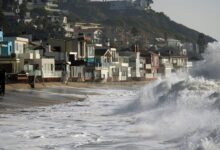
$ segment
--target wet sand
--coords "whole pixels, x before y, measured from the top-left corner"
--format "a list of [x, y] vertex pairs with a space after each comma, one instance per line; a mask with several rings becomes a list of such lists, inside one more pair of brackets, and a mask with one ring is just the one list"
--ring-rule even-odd
[[[60, 96], [59, 93], [52, 95], [48, 95], [47, 97], [47, 93], [44, 93], [45, 90], [52, 87], [65, 87], [67, 86], [61, 83], [48, 83], [42, 84], [40, 83], [36, 84], [35, 89], [32, 89], [29, 84], [21, 83], [17, 83], [19, 84], [7, 84], [6, 87], [6, 92], [4, 97], [0, 96], [0, 114], [5, 113], [15, 113], [23, 109], [34, 107], [41, 107], [66, 103], [72, 102], [75, 101], [80, 101], [84, 99], [85, 98], [74, 96]], [[80, 86], [76, 86], [79, 87], [87, 87], [82, 85]]]
[[[85, 89], [82, 90], [81, 88], [92, 88], [97, 87], [104, 88], [108, 88], [109, 86], [120, 87], [120, 86], [129, 88], [129, 87], [137, 85], [138, 86], [148, 83], [149, 82], [117, 82], [103, 83], [81, 82], [70, 82], [66, 85], [60, 82], [48, 82], [46, 83], [38, 83], [35, 85], [35, 89], [31, 89], [30, 85], [25, 83], [9, 84], [6, 85], [6, 93], [4, 97], [0, 97], [0, 114], [5, 113], [16, 113], [18, 109], [19, 110], [34, 107], [38, 107], [54, 105], [72, 102], [77, 101], [81, 101], [85, 99], [82, 97], [93, 93], [87, 93]], [[68, 88], [71, 87], [71, 93], [74, 93], [82, 96], [70, 96], [72, 97], [67, 96], [63, 96], [58, 94], [63, 88]], [[57, 95], [47, 95], [46, 91], [51, 88], [54, 88], [52, 87], [56, 87], [56, 89]]]

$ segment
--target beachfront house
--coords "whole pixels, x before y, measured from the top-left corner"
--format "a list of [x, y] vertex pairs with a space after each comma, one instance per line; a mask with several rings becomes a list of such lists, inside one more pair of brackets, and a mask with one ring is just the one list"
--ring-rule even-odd
[[70, 66], [69, 57], [70, 53], [74, 51], [73, 47], [74, 43], [72, 39], [67, 39], [69, 38], [63, 39], [59, 39], [51, 38], [50, 40], [49, 38], [47, 45], [48, 49], [49, 50], [45, 52], [45, 57], [54, 57], [55, 59], [55, 70], [58, 70], [68, 72], [70, 71]]
[[15, 58], [20, 59], [25, 52], [28, 47], [29, 41], [29, 39], [28, 38], [20, 37], [5, 37], [4, 40], [7, 41], [11, 41], [12, 43], [12, 48], [11, 55], [12, 53], [17, 57]]
[[144, 67], [145, 71], [145, 79], [157, 79], [158, 77], [159, 61], [159, 56], [156, 51], [145, 51], [147, 52], [142, 52], [141, 55], [144, 59], [145, 57], [145, 69]]
[[102, 40], [102, 34], [103, 36], [102, 28], [99, 24], [89, 23], [88, 24], [84, 23], [76, 23], [74, 27], [74, 33], [73, 37], [77, 38], [80, 34], [82, 37], [82, 35], [89, 41], [93, 44], [101, 44]]
[[[28, 45], [29, 40], [27, 38], [17, 37], [5, 37], [1, 36], [3, 40], [1, 43], [1, 59], [0, 63], [2, 68], [5, 68], [8, 73], [17, 73], [22, 71], [23, 65], [22, 55], [23, 55]], [[2, 32], [1, 35], [3, 35], [3, 31], [0, 32]]]
[[[120, 57], [128, 57], [129, 59], [129, 65], [131, 73], [131, 76], [127, 76], [130, 78], [136, 80], [141, 80], [139, 79], [144, 78], [144, 63], [145, 63], [143, 58], [141, 57], [140, 56], [140, 52], [131, 50], [130, 49], [126, 49], [119, 52]], [[130, 75], [129, 73], [128, 75]]]
[[95, 71], [94, 76], [95, 74], [95, 80], [102, 80], [106, 81], [110, 78], [113, 76], [109, 73], [109, 71], [110, 67], [111, 69], [112, 58], [112, 54], [109, 48], [110, 47], [96, 47], [95, 52]]
[[87, 38], [83, 33], [79, 33], [78, 38], [76, 39], [74, 39], [74, 51], [72, 51], [70, 56], [71, 68], [71, 76], [72, 80], [77, 81], [89, 81], [94, 80], [95, 61], [95, 50], [96, 44], [93, 44], [90, 39]]
[[63, 18], [62, 26], [65, 32], [65, 37], [69, 37], [69, 38], [73, 37], [74, 31], [74, 29], [71, 23], [68, 23], [67, 17], [66, 16], [64, 17]]
[[188, 64], [188, 58], [186, 49], [181, 49], [183, 48], [178, 49], [173, 47], [166, 47], [159, 49], [160, 55], [160, 63], [161, 65], [160, 69], [160, 73], [166, 76], [167, 76], [172, 72], [174, 72], [182, 70], [186, 71]]
[[56, 71], [55, 68], [55, 58], [53, 57], [45, 57], [44, 54], [46, 52], [46, 48], [41, 45], [38, 45], [37, 42], [31, 42], [26, 50], [26, 52], [24, 53], [22, 58], [24, 66], [23, 65], [23, 69], [27, 74], [29, 76], [34, 76], [41, 77], [44, 81], [48, 80], [51, 81], [55, 81], [60, 80], [62, 72], [60, 71]]
[[4, 38], [3, 34], [4, 34], [2, 29], [0, 29], [0, 69], [5, 69], [7, 73], [12, 73], [17, 72], [19, 71], [19, 67], [20, 61], [15, 57], [13, 56], [15, 55], [11, 55], [12, 53], [12, 42], [10, 41], [6, 41]]
[[0, 29], [0, 56], [6, 57], [11, 55], [12, 51], [12, 42], [10, 41], [5, 41], [3, 35], [3, 31], [4, 30]]

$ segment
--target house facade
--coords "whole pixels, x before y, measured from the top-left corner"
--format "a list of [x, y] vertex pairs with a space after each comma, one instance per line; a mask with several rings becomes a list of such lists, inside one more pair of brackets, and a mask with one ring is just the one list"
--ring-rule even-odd
[[156, 52], [148, 51], [147, 52], [141, 55], [144, 59], [145, 57], [145, 79], [156, 79], [158, 78], [159, 62], [159, 56]]
[[160, 71], [161, 71], [160, 73], [166, 76], [168, 76], [170, 73], [182, 70], [187, 70], [188, 62], [187, 52], [186, 49], [170, 47], [165, 47], [159, 50], [160, 54], [160, 62], [161, 66]]
[[13, 50], [13, 48], [12, 41], [8, 41], [7, 39], [3, 37], [3, 32], [4, 31], [0, 30], [0, 69], [4, 69], [7, 71], [5, 72], [11, 73], [15, 73], [20, 71], [20, 59], [16, 58], [16, 56], [15, 55], [11, 55]]
[[5, 39], [4, 37], [5, 41], [11, 41], [12, 43], [12, 49], [11, 53], [17, 54], [16, 55], [16, 57], [19, 58], [20, 56], [20, 55], [24, 54], [27, 48], [28, 48], [29, 40], [28, 38], [20, 37], [5, 37]]

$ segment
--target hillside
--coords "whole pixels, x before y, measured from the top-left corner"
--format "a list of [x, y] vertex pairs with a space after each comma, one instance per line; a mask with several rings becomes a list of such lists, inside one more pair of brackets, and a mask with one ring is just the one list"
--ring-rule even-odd
[[[111, 40], [118, 41], [119, 45], [124, 46], [128, 46], [128, 42], [131, 45], [135, 43], [139, 43], [141, 45], [146, 45], [146, 41], [152, 43], [156, 37], [171, 38], [175, 38], [183, 41], [196, 42], [198, 38], [199, 32], [177, 23], [173, 21], [167, 16], [163, 13], [159, 13], [152, 10], [147, 11], [135, 9], [132, 7], [118, 11], [120, 10], [110, 10], [110, 2], [88, 2], [85, 0], [69, 0], [65, 3], [60, 4], [60, 8], [69, 11], [69, 14], [60, 14], [48, 12], [42, 9], [36, 9], [31, 11], [31, 15], [34, 23], [30, 24], [18, 23], [16, 21], [12, 22], [11, 21], [7, 22], [0, 9], [0, 26], [3, 27], [6, 35], [15, 34], [30, 33], [39, 38], [45, 40], [52, 35], [55, 36], [62, 37], [63, 32], [62, 31], [59, 24], [51, 23], [48, 19], [43, 16], [50, 15], [68, 16], [68, 19], [72, 22], [89, 22], [100, 23], [103, 27], [104, 33], [104, 40], [110, 39]], [[25, 5], [21, 5], [21, 12], [20, 17], [23, 18], [23, 14], [27, 11]], [[33, 24], [42, 24], [44, 28], [40, 29], [35, 29]], [[208, 42], [216, 41], [212, 37], [206, 36], [207, 43]], [[36, 19], [36, 16], [40, 16], [44, 19]]]
[[[68, 5], [66, 8], [70, 10], [72, 14], [71, 15], [72, 20], [75, 21], [94, 22], [102, 24], [106, 27], [113, 28], [120, 28], [124, 29], [128, 31], [133, 28], [137, 29], [137, 32], [141, 34], [145, 33], [149, 40], [150, 39], [156, 37], [162, 37], [166, 36], [176, 38], [181, 40], [186, 41], [196, 42], [198, 37], [199, 32], [198, 32], [183, 25], [177, 23], [173, 21], [167, 16], [163, 13], [159, 13], [152, 10], [146, 12], [146, 11], [134, 9], [128, 9], [121, 11], [108, 9], [110, 8], [110, 3], [106, 2], [107, 3], [93, 2], [93, 3], [81, 5]], [[210, 42], [216, 40], [209, 36], [206, 36], [207, 41]]]

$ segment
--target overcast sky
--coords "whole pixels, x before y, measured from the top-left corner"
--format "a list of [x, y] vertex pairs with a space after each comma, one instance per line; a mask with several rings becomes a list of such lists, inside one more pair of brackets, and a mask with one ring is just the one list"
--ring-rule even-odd
[[153, 9], [157, 11], [163, 12], [168, 15], [171, 19], [177, 22], [199, 31], [209, 35], [215, 38], [220, 41], [220, 0], [154, 0], [154, 4], [152, 6]]

